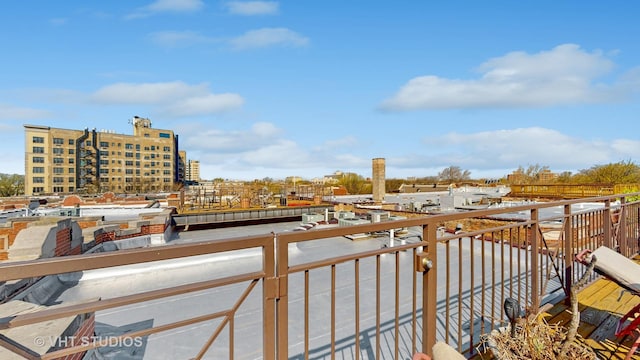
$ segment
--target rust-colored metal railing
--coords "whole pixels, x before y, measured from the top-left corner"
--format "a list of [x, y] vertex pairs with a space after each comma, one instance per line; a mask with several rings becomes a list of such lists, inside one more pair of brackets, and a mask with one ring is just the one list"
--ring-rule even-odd
[[[153, 307], [148, 301], [204, 291], [215, 293], [229, 286], [241, 286], [235, 298], [228, 307], [117, 336], [122, 338], [151, 335], [216, 319], [219, 324], [194, 352], [193, 358], [206, 358], [222, 332], [226, 331], [225, 345], [228, 358], [244, 358], [251, 341], [235, 341], [244, 337], [245, 326], [236, 326], [238, 316], [256, 317], [242, 313], [243, 306], [251, 296], [258, 296], [260, 303], [261, 358], [268, 359], [350, 358], [409, 358], [416, 351], [430, 352], [435, 340], [444, 340], [465, 354], [472, 355], [480, 342], [481, 335], [505, 324], [504, 300], [511, 297], [533, 311], [546, 302], [569, 297], [569, 288], [585, 270], [573, 261], [573, 256], [582, 249], [609, 246], [628, 256], [638, 253], [638, 237], [640, 233], [640, 203], [624, 200], [635, 193], [546, 203], [528, 203], [515, 206], [437, 215], [390, 222], [255, 236], [22, 262], [0, 264], [0, 281], [5, 281], [143, 263], [255, 249], [261, 253], [259, 267], [223, 276], [212, 275], [207, 280], [75, 304], [0, 319], [0, 331], [79, 314], [94, 313], [135, 304]], [[42, 355], [0, 333], [0, 345], [28, 359], [54, 359], [101, 346], [93, 343], [52, 350]], [[446, 224], [474, 220], [482, 226], [455, 233], [441, 231]], [[487, 218], [504, 220], [498, 224], [482, 225]], [[358, 240], [357, 234], [369, 234], [369, 240]], [[260, 287], [263, 294], [255, 295]]]
[[538, 197], [558, 199], [566, 199], [583, 198], [603, 196], [614, 196], [617, 194], [636, 192], [640, 190], [640, 184], [622, 184], [614, 185], [592, 184], [577, 184], [542, 183], [538, 184], [514, 184], [510, 185], [511, 191], [510, 195], [516, 197]]

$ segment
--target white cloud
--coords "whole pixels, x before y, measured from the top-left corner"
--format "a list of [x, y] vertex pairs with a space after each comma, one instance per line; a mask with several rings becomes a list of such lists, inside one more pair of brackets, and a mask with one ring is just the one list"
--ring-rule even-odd
[[270, 1], [230, 1], [225, 4], [230, 13], [240, 15], [250, 16], [255, 15], [266, 15], [277, 14], [279, 6], [278, 2]]
[[548, 166], [552, 169], [573, 171], [590, 167], [596, 164], [615, 162], [625, 158], [640, 147], [640, 142], [633, 140], [621, 140], [610, 142], [605, 142], [597, 140], [587, 140], [573, 137], [554, 130], [537, 127], [490, 131], [486, 131], [468, 134], [454, 132], [437, 137], [424, 139], [424, 143], [430, 150], [430, 156], [419, 156], [420, 160], [406, 163], [414, 168], [417, 163], [429, 166], [440, 166], [444, 167], [452, 165], [459, 166], [465, 169], [485, 170], [508, 169], [515, 169], [519, 166], [524, 166], [538, 164], [542, 166]]
[[0, 120], [30, 120], [39, 119], [50, 118], [52, 114], [48, 111], [44, 110], [29, 108], [18, 107], [7, 104], [0, 104]]
[[204, 152], [214, 152], [222, 154], [235, 153], [243, 153], [258, 150], [269, 145], [280, 141], [279, 136], [282, 131], [272, 124], [264, 122], [260, 122], [255, 124], [250, 128], [246, 130], [223, 130], [204, 125], [187, 127], [180, 132], [187, 147]]
[[240, 95], [229, 93], [223, 94], [208, 94], [201, 96], [190, 97], [175, 101], [174, 103], [166, 107], [166, 111], [169, 115], [180, 116], [193, 116], [211, 114], [235, 109], [240, 107], [244, 104], [244, 100]]
[[[619, 97], [623, 85], [629, 85], [629, 81], [611, 84], [599, 83], [595, 80], [613, 70], [614, 64], [601, 51], [587, 52], [573, 44], [565, 44], [533, 55], [523, 52], [513, 52], [501, 57], [491, 59], [478, 67], [481, 78], [468, 80], [443, 78], [433, 75], [422, 76], [412, 79], [398, 91], [396, 95], [384, 101], [380, 108], [387, 110], [444, 109], [459, 108], [483, 108], [542, 107], [566, 104], [606, 102]], [[634, 85], [638, 90], [638, 81]]]
[[637, 158], [640, 153], [640, 141], [636, 140], [622, 139], [617, 139], [619, 140], [614, 140], [611, 144], [612, 149], [617, 153], [621, 155], [621, 159], [619, 160], [624, 160], [628, 158]]
[[[344, 154], [309, 150], [295, 140], [286, 138], [286, 134], [284, 130], [269, 122], [258, 122], [245, 129], [225, 130], [208, 125], [190, 124], [184, 124], [180, 130], [181, 145], [187, 152], [189, 157], [200, 159], [201, 164], [217, 164], [215, 167], [226, 174], [237, 173], [246, 173], [245, 177], [272, 177], [287, 174], [309, 175], [321, 171], [315, 176], [320, 176], [329, 171], [325, 167], [333, 170], [336, 165], [350, 167], [354, 164], [360, 165], [368, 163], [355, 156]], [[212, 174], [204, 176], [215, 177], [212, 169]]]
[[133, 19], [147, 17], [151, 16], [157, 13], [183, 13], [196, 12], [200, 10], [204, 7], [204, 2], [201, 0], [156, 0], [156, 1], [148, 5], [138, 9], [124, 18], [129, 19]]
[[160, 32], [156, 32], [148, 35], [155, 44], [165, 47], [185, 47], [200, 43], [208, 43], [216, 40], [207, 37], [199, 33], [191, 31], [164, 31]]
[[204, 7], [204, 4], [202, 0], [158, 0], [145, 7], [147, 9], [156, 12], [192, 12], [197, 11]]
[[119, 83], [103, 87], [91, 95], [91, 101], [102, 104], [119, 105], [150, 105], [167, 114], [178, 117], [211, 114], [238, 108], [243, 105], [244, 100], [240, 95], [231, 93], [215, 94], [211, 93], [207, 84], [190, 85], [179, 81], [174, 82], [137, 84], [133, 83]]
[[298, 47], [308, 45], [309, 39], [291, 30], [284, 28], [262, 28], [264, 29], [252, 30], [247, 32], [241, 36], [234, 38], [230, 42], [233, 47], [238, 50], [276, 46], [294, 46]]

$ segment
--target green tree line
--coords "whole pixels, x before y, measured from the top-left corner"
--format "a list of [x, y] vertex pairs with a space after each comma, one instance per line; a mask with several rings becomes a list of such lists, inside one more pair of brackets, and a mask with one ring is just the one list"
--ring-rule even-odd
[[24, 195], [24, 176], [16, 174], [4, 174], [0, 173], [0, 197], [7, 197], [19, 195]]

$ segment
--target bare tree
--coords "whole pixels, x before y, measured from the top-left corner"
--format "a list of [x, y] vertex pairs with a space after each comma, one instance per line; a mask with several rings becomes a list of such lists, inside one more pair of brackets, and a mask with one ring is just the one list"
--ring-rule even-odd
[[470, 171], [466, 170], [462, 170], [459, 166], [449, 166], [441, 171], [438, 175], [439, 182], [440, 181], [451, 183], [466, 181], [470, 179]]

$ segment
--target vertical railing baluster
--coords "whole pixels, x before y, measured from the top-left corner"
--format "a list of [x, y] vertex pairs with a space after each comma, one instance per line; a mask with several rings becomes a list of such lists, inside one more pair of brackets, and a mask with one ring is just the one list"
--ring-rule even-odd
[[395, 255], [395, 313], [394, 336], [395, 340], [394, 353], [394, 359], [399, 359], [399, 345], [400, 341], [399, 337], [399, 333], [400, 303], [400, 252], [396, 250]]
[[305, 321], [304, 330], [304, 354], [305, 360], [309, 360], [309, 290], [310, 282], [309, 284], [310, 278], [309, 280], [310, 274], [308, 269], [304, 273], [304, 323]]
[[[380, 316], [381, 304], [380, 296], [381, 284], [380, 282], [381, 278], [381, 272], [380, 255], [376, 255], [376, 359], [380, 359], [380, 352], [381, 348], [380, 339], [381, 339], [380, 328], [381, 320]], [[423, 306], [423, 314], [426, 310]], [[426, 327], [423, 321], [423, 329]]]
[[359, 272], [360, 266], [360, 259], [356, 259], [354, 264], [355, 282], [355, 290], [354, 288], [355, 296], [355, 359], [359, 360], [360, 356], [360, 313], [359, 309], [360, 303], [360, 277]]
[[571, 300], [570, 296], [571, 292], [570, 290], [573, 285], [574, 263], [573, 259], [575, 250], [573, 245], [574, 241], [573, 236], [573, 224], [571, 212], [571, 205], [564, 205], [563, 228], [563, 237], [564, 245], [563, 243], [564, 263], [564, 276], [565, 288], [568, 293], [565, 296], [565, 304], [569, 305]]
[[[448, 240], [445, 244], [445, 305], [445, 328], [448, 329], [450, 328], [450, 302], [451, 304], [450, 295], [450, 286], [451, 282], [450, 265], [451, 261], [450, 256], [450, 243]], [[449, 332], [445, 330], [445, 341], [449, 342]]]
[[335, 296], [336, 287], [335, 283], [336, 277], [336, 265], [332, 263], [331, 268], [331, 310], [330, 314], [331, 320], [331, 359], [334, 360], [335, 358], [335, 350], [336, 330], [335, 326], [336, 316], [335, 307], [336, 309], [336, 294]]
[[539, 253], [541, 253], [539, 231], [539, 212], [537, 208], [531, 209], [531, 215], [532, 225], [530, 234], [531, 240], [531, 248], [534, 255], [530, 258], [532, 259], [531, 266], [532, 272], [531, 270], [532, 277], [531, 281], [532, 285], [531, 287], [532, 293], [532, 312], [538, 312], [540, 301], [540, 290], [541, 283], [539, 277]]

